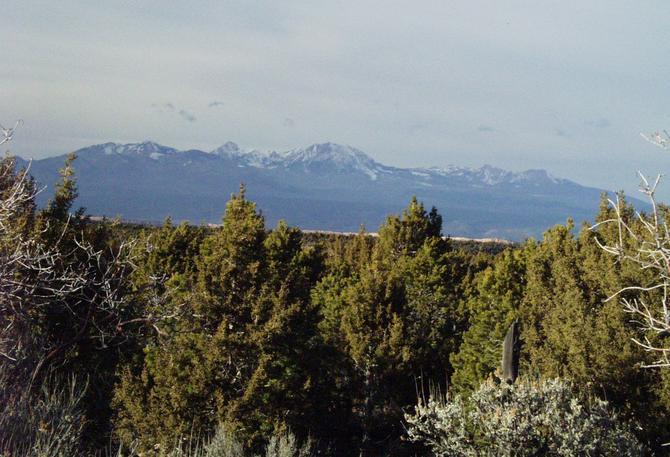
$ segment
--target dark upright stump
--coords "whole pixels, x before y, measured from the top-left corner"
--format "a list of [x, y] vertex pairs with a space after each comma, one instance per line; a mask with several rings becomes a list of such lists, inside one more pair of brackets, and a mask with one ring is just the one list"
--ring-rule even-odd
[[502, 368], [502, 379], [510, 384], [514, 383], [518, 376], [519, 370], [520, 347], [519, 328], [518, 321], [515, 320], [509, 328], [503, 343]]

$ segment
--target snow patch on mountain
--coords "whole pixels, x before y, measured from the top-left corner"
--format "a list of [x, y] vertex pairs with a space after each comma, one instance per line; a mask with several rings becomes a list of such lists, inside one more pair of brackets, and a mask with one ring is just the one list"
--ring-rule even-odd
[[228, 142], [210, 152], [216, 155], [236, 161], [239, 167], [245, 166], [270, 169], [274, 168], [297, 169], [304, 172], [321, 173], [329, 172], [350, 173], [362, 173], [372, 180], [376, 180], [380, 171], [388, 172], [385, 167], [376, 162], [360, 150], [348, 146], [332, 143], [314, 144], [305, 148], [296, 148], [281, 153], [274, 151], [243, 150], [236, 143]]
[[509, 171], [488, 165], [485, 165], [480, 168], [462, 167], [451, 165], [445, 167], [434, 167], [422, 169], [431, 174], [449, 178], [450, 177], [457, 177], [465, 180], [471, 183], [479, 183], [488, 186], [494, 186], [504, 184], [522, 184], [535, 183], [536, 185], [547, 184], [559, 184], [567, 182], [567, 180], [556, 178], [544, 170], [529, 170], [521, 172], [515, 172]]
[[236, 143], [230, 141], [225, 143], [217, 148], [211, 151], [211, 153], [222, 157], [230, 158], [234, 158], [243, 157], [245, 154]]
[[178, 152], [176, 149], [164, 146], [151, 141], [146, 141], [139, 143], [122, 144], [112, 143], [106, 143], [101, 145], [93, 146], [94, 150], [98, 149], [107, 155], [111, 155], [115, 154], [122, 155], [132, 155], [147, 156], [156, 159], [164, 155]]
[[288, 168], [298, 166], [302, 168], [306, 171], [321, 171], [329, 168], [338, 172], [357, 172], [365, 174], [372, 180], [377, 180], [378, 174], [383, 167], [363, 152], [355, 148], [346, 145], [342, 145], [328, 142], [330, 143], [314, 144], [305, 148], [298, 148], [290, 150], [280, 155], [283, 165]]
[[[284, 152], [268, 151], [260, 151], [256, 149], [243, 149], [235, 142], [226, 142], [209, 153], [234, 162], [238, 168], [250, 167], [262, 169], [274, 169], [279, 168], [317, 175], [340, 174], [360, 174], [375, 182], [381, 177], [410, 176], [420, 185], [425, 186], [436, 180], [452, 178], [475, 186], [526, 185], [540, 186], [551, 184], [563, 184], [570, 181], [553, 177], [544, 170], [529, 170], [521, 172], [513, 172], [488, 165], [477, 168], [454, 166], [404, 169], [382, 165], [360, 150], [350, 146], [328, 142], [292, 149]], [[159, 161], [169, 155], [176, 157], [183, 154], [190, 162], [191, 152], [204, 153], [200, 151], [181, 151], [149, 141], [138, 143], [122, 144], [108, 143], [86, 148], [109, 155], [115, 154], [144, 156]]]
[[213, 154], [238, 162], [238, 167], [242, 167], [247, 166], [257, 168], [274, 168], [277, 164], [280, 155], [274, 151], [265, 152], [254, 149], [248, 150], [243, 150], [235, 142], [228, 142], [210, 152]]

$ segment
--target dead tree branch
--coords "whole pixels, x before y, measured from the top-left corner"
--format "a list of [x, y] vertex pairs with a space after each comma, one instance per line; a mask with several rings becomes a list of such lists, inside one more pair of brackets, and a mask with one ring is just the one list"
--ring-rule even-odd
[[[622, 204], [618, 196], [616, 201], [608, 200], [615, 216], [591, 227], [592, 231], [603, 225], [616, 225], [618, 238], [614, 243], [606, 244], [596, 238], [596, 242], [603, 251], [616, 257], [619, 262], [632, 262], [641, 270], [653, 271], [654, 280], [652, 284], [644, 285], [633, 285], [622, 288], [606, 299], [606, 301], [618, 299], [626, 313], [631, 314], [631, 320], [639, 326], [644, 336], [633, 341], [646, 351], [655, 355], [656, 360], [644, 367], [670, 367], [670, 348], [664, 338], [670, 335], [670, 318], [668, 290], [670, 286], [670, 232], [664, 216], [661, 212], [655, 196], [661, 178], [660, 174], [652, 181], [639, 173], [641, 180], [640, 190], [650, 202], [651, 214], [636, 213], [634, 221], [629, 221], [623, 214]], [[659, 135], [652, 137], [654, 143], [665, 148], [669, 143]], [[660, 292], [660, 298], [656, 295], [652, 292]], [[636, 294], [635, 298], [630, 298], [630, 294]]]

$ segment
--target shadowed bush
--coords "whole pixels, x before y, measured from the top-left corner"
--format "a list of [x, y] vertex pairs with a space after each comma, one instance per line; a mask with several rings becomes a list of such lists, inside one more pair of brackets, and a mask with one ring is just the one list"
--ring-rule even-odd
[[68, 457], [82, 454], [81, 441], [83, 429], [85, 424], [82, 401], [86, 388], [85, 383], [80, 383], [73, 377], [64, 382], [53, 376], [47, 378], [41, 387], [19, 386], [6, 382], [0, 374], [0, 414], [0, 456]]

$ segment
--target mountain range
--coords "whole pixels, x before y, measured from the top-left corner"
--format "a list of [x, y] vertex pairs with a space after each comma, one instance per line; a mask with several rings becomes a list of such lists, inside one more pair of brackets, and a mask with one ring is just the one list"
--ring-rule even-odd
[[[414, 195], [429, 208], [435, 205], [444, 219], [444, 234], [477, 238], [490, 237], [517, 240], [540, 235], [546, 229], [571, 217], [577, 221], [592, 219], [597, 211], [601, 190], [583, 186], [566, 179], [555, 178], [542, 169], [513, 172], [486, 165], [480, 168], [450, 166], [445, 168], [401, 168], [383, 165], [356, 148], [332, 143], [316, 144], [283, 152], [244, 150], [231, 141], [212, 151], [180, 150], [148, 142], [128, 144], [109, 143], [90, 146], [76, 151], [75, 171], [78, 178], [79, 196], [77, 204], [86, 207], [88, 214], [159, 223], [169, 215], [175, 221], [188, 220], [194, 223], [220, 223], [226, 201], [244, 182], [248, 198], [256, 202], [271, 227], [281, 218], [304, 229], [335, 231], [357, 231], [361, 225], [374, 232], [389, 214], [400, 212]], [[30, 172], [47, 190], [38, 196], [38, 203], [44, 204], [50, 196], [66, 155], [31, 161]], [[20, 165], [26, 165], [26, 161], [18, 159]]]

